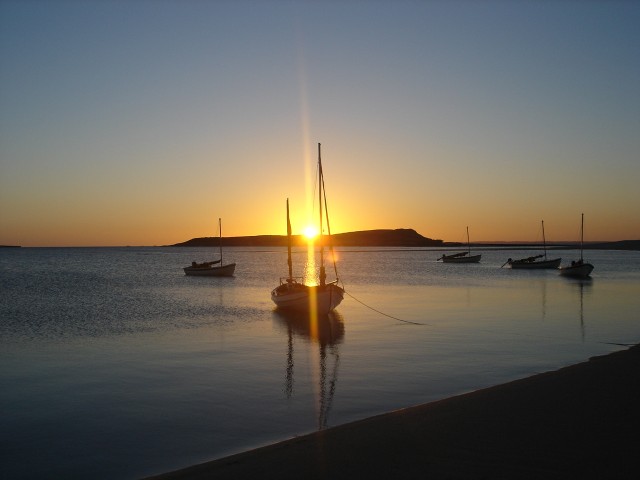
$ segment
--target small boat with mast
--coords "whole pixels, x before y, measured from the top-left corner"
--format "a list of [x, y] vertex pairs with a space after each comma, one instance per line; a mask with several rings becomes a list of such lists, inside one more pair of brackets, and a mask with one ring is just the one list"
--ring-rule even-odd
[[236, 263], [231, 263], [224, 265], [222, 263], [223, 258], [222, 253], [221, 218], [219, 221], [219, 251], [220, 259], [207, 262], [198, 263], [194, 261], [191, 265], [183, 268], [185, 275], [192, 276], [217, 276], [228, 277], [233, 276], [236, 267]]
[[443, 254], [442, 256], [436, 260], [440, 260], [446, 263], [478, 263], [481, 258], [481, 254], [471, 255], [469, 236], [469, 228], [467, 225], [466, 229], [467, 235], [467, 246], [468, 248], [466, 252], [460, 252], [452, 254], [447, 255]]
[[271, 291], [271, 299], [279, 309], [315, 313], [319, 315], [326, 315], [340, 304], [344, 296], [344, 289], [338, 285], [337, 268], [330, 241], [329, 246], [331, 250], [334, 269], [336, 276], [335, 280], [327, 283], [324, 261], [323, 215], [326, 215], [327, 233], [327, 240], [331, 238], [321, 157], [321, 146], [318, 142], [318, 171], [319, 219], [319, 234], [318, 239], [320, 256], [319, 279], [318, 284], [305, 283], [304, 279], [293, 277], [291, 250], [291, 226], [289, 212], [289, 201], [286, 202], [287, 220], [287, 229], [288, 277], [280, 279], [280, 284]]
[[583, 255], [584, 218], [584, 213], [581, 216], [581, 228], [580, 251], [580, 259], [572, 262], [568, 265], [560, 267], [559, 270], [560, 275], [569, 277], [584, 278], [588, 278], [595, 267], [590, 263], [584, 262]]
[[[506, 263], [501, 266], [508, 265], [513, 269], [554, 269], [558, 268], [561, 262], [561, 258], [549, 259], [547, 257], [546, 241], [544, 227], [544, 222], [542, 219], [542, 231], [544, 252], [545, 253], [517, 260], [508, 259]], [[544, 258], [543, 260], [538, 260]]]

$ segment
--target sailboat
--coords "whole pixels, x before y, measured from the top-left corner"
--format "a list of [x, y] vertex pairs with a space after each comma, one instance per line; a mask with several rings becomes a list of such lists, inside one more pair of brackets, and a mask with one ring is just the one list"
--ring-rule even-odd
[[[516, 260], [508, 259], [506, 263], [513, 269], [553, 269], [558, 268], [561, 262], [561, 258], [549, 259], [547, 257], [546, 243], [544, 227], [544, 222], [542, 219], [542, 229], [544, 253], [526, 258]], [[538, 260], [544, 258], [543, 260]]]
[[581, 215], [581, 229], [580, 252], [580, 259], [576, 261], [572, 261], [571, 264], [559, 268], [560, 275], [565, 276], [583, 278], [589, 277], [594, 268], [592, 264], [584, 262], [583, 255], [583, 245], [584, 223], [584, 214]]
[[441, 257], [436, 260], [441, 260], [445, 263], [478, 263], [481, 258], [481, 254], [475, 255], [471, 255], [470, 247], [469, 234], [469, 229], [467, 225], [466, 229], [467, 233], [467, 238], [468, 252], [460, 252], [453, 254], [447, 255], [443, 254]]
[[320, 217], [319, 218], [319, 242], [320, 258], [319, 283], [313, 285], [305, 283], [303, 279], [294, 277], [292, 271], [291, 248], [291, 226], [289, 212], [289, 199], [286, 203], [287, 220], [288, 277], [280, 279], [280, 284], [271, 291], [271, 299], [279, 309], [299, 311], [314, 312], [320, 315], [325, 315], [337, 307], [343, 299], [344, 291], [338, 284], [338, 276], [334, 254], [332, 256], [336, 280], [327, 283], [324, 262], [323, 227], [323, 203], [326, 219], [328, 236], [330, 240], [330, 231], [321, 158], [321, 146], [319, 142], [318, 147], [318, 188]]
[[223, 258], [222, 253], [221, 218], [219, 221], [219, 252], [220, 258], [214, 261], [198, 263], [194, 261], [190, 266], [184, 267], [185, 274], [189, 276], [221, 276], [228, 277], [233, 276], [236, 267], [236, 263], [231, 263], [224, 265], [222, 263]]

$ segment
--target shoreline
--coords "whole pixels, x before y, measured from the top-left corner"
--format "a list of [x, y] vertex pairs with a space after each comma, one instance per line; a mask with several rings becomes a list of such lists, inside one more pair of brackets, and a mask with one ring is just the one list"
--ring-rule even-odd
[[252, 450], [167, 473], [151, 476], [146, 480], [263, 479], [400, 479], [404, 478], [455, 479], [495, 479], [638, 478], [637, 453], [640, 449], [640, 345], [635, 345], [627, 349], [592, 358], [585, 362], [488, 388], [334, 427]]

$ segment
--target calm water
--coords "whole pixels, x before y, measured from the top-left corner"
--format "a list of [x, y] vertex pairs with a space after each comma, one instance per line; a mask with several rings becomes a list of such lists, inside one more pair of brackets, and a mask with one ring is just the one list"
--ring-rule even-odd
[[[0, 249], [0, 460], [5, 478], [134, 478], [172, 470], [323, 428], [531, 375], [623, 348], [617, 344], [637, 343], [640, 336], [640, 252], [588, 251], [586, 256], [596, 267], [591, 281], [566, 280], [553, 271], [516, 271], [498, 268], [510, 257], [530, 256], [530, 252], [484, 250], [480, 265], [455, 265], [436, 262], [441, 250], [339, 249], [339, 270], [349, 295], [319, 330], [275, 312], [268, 294], [287, 270], [285, 249], [236, 248], [225, 251], [226, 260], [238, 262], [235, 278], [186, 278], [181, 267], [213, 256], [210, 249], [168, 248]], [[301, 272], [307, 256], [302, 250], [294, 257], [296, 272]], [[577, 252], [559, 252], [568, 261]]]

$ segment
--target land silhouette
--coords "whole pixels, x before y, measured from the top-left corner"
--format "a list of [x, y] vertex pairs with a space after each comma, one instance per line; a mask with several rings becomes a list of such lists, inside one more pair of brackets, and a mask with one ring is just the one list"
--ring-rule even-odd
[[[412, 229], [379, 229], [335, 234], [331, 235], [331, 244], [335, 246], [361, 246], [394, 247], [436, 247], [445, 245], [442, 240], [435, 240], [421, 235]], [[259, 235], [257, 236], [227, 237], [204, 237], [196, 238], [171, 246], [193, 246], [198, 247], [219, 246], [221, 240], [223, 246], [255, 246], [274, 247], [287, 245], [287, 235]], [[306, 246], [308, 241], [303, 235], [291, 235], [292, 246]]]

